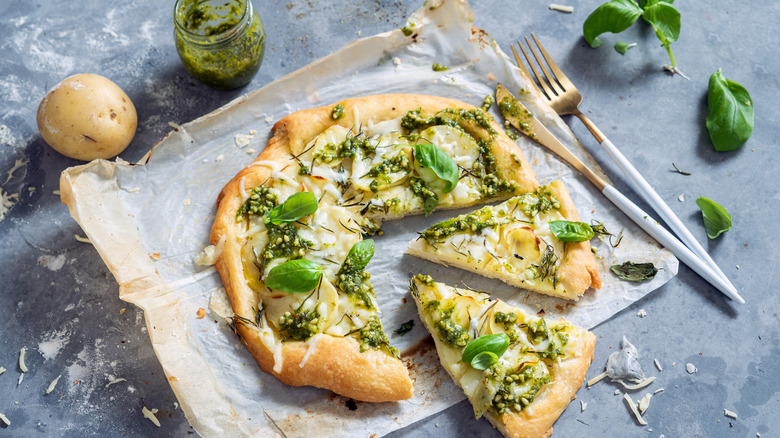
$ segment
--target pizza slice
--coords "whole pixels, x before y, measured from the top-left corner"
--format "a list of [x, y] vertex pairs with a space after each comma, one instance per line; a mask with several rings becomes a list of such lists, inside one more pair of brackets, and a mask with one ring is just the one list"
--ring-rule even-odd
[[552, 425], [566, 408], [582, 384], [593, 357], [595, 342], [595, 335], [564, 320], [553, 321], [528, 313], [499, 300], [492, 300], [485, 293], [451, 287], [435, 281], [428, 275], [418, 275], [411, 280], [410, 291], [417, 305], [421, 320], [432, 335], [441, 363], [472, 404], [477, 419], [484, 416], [506, 437], [548, 437], [552, 432]]
[[600, 274], [588, 240], [592, 233], [579, 238], [556, 236], [552, 226], [579, 226], [577, 212], [566, 189], [559, 180], [516, 196], [498, 205], [486, 206], [475, 211], [438, 223], [421, 232], [418, 238], [410, 243], [407, 253], [424, 259], [474, 272], [490, 278], [497, 278], [511, 285], [549, 295], [576, 301], [587, 289], [600, 287]]
[[329, 106], [292, 113], [275, 123], [271, 140], [255, 161], [238, 173], [221, 191], [210, 239], [217, 249], [216, 265], [236, 316], [236, 330], [262, 369], [291, 385], [314, 385], [358, 400], [380, 402], [406, 399], [412, 396], [412, 383], [405, 366], [391, 346], [381, 324], [374, 291], [367, 268], [365, 238], [378, 231], [382, 221], [443, 208], [465, 207], [490, 200], [505, 199], [538, 186], [518, 147], [483, 110], [452, 99], [418, 95], [380, 95], [345, 100]]

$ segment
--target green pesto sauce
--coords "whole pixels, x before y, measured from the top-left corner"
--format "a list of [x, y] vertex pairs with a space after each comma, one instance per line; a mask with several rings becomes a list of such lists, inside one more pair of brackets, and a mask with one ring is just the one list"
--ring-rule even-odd
[[245, 202], [238, 210], [236, 215], [238, 220], [239, 221], [243, 220], [243, 216], [246, 214], [263, 216], [262, 215], [266, 212], [274, 208], [278, 203], [277, 195], [271, 192], [270, 189], [264, 186], [260, 186], [252, 189], [251, 193]]
[[533, 192], [525, 193], [514, 198], [520, 208], [530, 219], [540, 213], [544, 214], [548, 213], [553, 209], [559, 209], [561, 206], [560, 202], [554, 197], [551, 190], [545, 185], [534, 190]]
[[376, 148], [363, 134], [353, 135], [349, 134], [344, 141], [337, 145], [330, 143], [326, 144], [323, 149], [314, 155], [314, 159], [326, 163], [332, 162], [333, 160], [347, 158], [354, 159], [357, 155], [358, 150], [362, 150], [364, 156], [369, 156], [375, 153]]
[[439, 72], [448, 70], [450, 68], [446, 66], [438, 63], [434, 63], [432, 66], [432, 70], [435, 71]]
[[368, 185], [372, 192], [376, 193], [378, 190], [381, 183], [389, 183], [393, 182], [389, 178], [389, 174], [396, 173], [403, 171], [407, 173], [411, 171], [411, 164], [408, 157], [405, 153], [401, 153], [391, 158], [383, 160], [383, 162], [373, 167], [367, 172], [366, 176], [376, 178]]
[[414, 280], [419, 282], [427, 286], [431, 287], [435, 287], [436, 284], [434, 280], [430, 275], [419, 274], [414, 277]]
[[479, 187], [479, 191], [482, 196], [486, 198], [496, 197], [505, 193], [514, 193], [517, 189], [517, 184], [513, 182], [502, 179], [492, 173], [485, 175], [482, 179], [483, 184]]
[[340, 119], [344, 117], [344, 106], [340, 104], [337, 104], [333, 109], [331, 116], [332, 119], [336, 120]]
[[422, 179], [418, 177], [412, 176], [410, 179], [410, 188], [414, 194], [418, 196], [423, 202], [426, 217], [435, 208], [438, 203], [438, 195], [427, 187]]
[[[510, 373], [507, 373], [499, 383], [497, 392], [492, 402], [492, 410], [499, 414], [507, 413], [508, 411], [519, 412], [532, 403], [542, 386], [550, 382], [551, 378], [550, 374], [545, 374], [539, 378], [534, 378], [535, 366], [527, 364], [521, 366], [520, 370], [514, 370]], [[523, 394], [515, 395], [515, 387], [523, 386], [530, 380], [534, 381]], [[494, 380], [499, 377], [492, 368], [486, 371], [486, 378], [493, 378]], [[536, 366], [544, 366], [541, 363]]]
[[433, 324], [438, 332], [439, 339], [451, 346], [456, 347], [465, 347], [471, 339], [468, 329], [462, 327], [453, 321], [451, 317], [455, 306], [448, 306], [441, 310], [440, 319]]
[[368, 318], [367, 324], [359, 330], [359, 335], [361, 344], [360, 351], [363, 352], [372, 349], [378, 350], [383, 349], [393, 356], [398, 357], [398, 350], [390, 345], [386, 333], [385, 333], [378, 317], [373, 315]]
[[430, 244], [433, 244], [442, 242], [451, 236], [459, 232], [469, 232], [474, 233], [485, 228], [491, 228], [500, 224], [499, 220], [493, 213], [490, 207], [484, 207], [471, 213], [459, 216], [439, 223], [432, 226], [419, 234]]
[[176, 6], [174, 20], [176, 24], [175, 40], [177, 51], [184, 66], [195, 78], [214, 88], [221, 89], [233, 89], [244, 85], [252, 79], [259, 69], [263, 59], [265, 46], [265, 31], [260, 17], [253, 11], [250, 17], [242, 17], [252, 9], [243, 7], [246, 3], [240, 2], [217, 4], [210, 2], [191, 0], [180, 0]]
[[307, 250], [313, 246], [313, 243], [297, 235], [297, 227], [292, 223], [285, 223], [278, 225], [269, 224], [267, 224], [269, 241], [264, 248], [260, 257], [263, 265], [277, 258], [298, 259], [302, 258]]
[[493, 95], [492, 94], [488, 94], [483, 100], [483, 104], [481, 108], [483, 112], [487, 113], [492, 105], [495, 103], [495, 99]]
[[371, 274], [364, 269], [355, 267], [352, 260], [348, 257], [341, 267], [335, 278], [335, 286], [347, 295], [353, 303], [357, 306], [369, 309], [375, 309], [374, 303], [375, 295], [373, 287], [370, 281]]
[[516, 342], [519, 337], [519, 331], [524, 331], [528, 340], [535, 344], [549, 339], [550, 341], [546, 350], [542, 351], [532, 351], [541, 358], [555, 359], [559, 356], [563, 354], [563, 349], [568, 343], [568, 332], [569, 326], [565, 324], [557, 326], [551, 329], [547, 325], [545, 319], [541, 318], [535, 322], [527, 324], [517, 324], [517, 315], [513, 313], [495, 312], [494, 317], [494, 321], [498, 324], [503, 324], [505, 331], [511, 342]]
[[304, 341], [308, 339], [319, 331], [318, 323], [320, 316], [316, 309], [310, 310], [306, 310], [296, 309], [298, 310], [285, 312], [280, 318], [279, 324], [280, 328], [280, 334], [285, 338], [291, 338], [298, 341]]

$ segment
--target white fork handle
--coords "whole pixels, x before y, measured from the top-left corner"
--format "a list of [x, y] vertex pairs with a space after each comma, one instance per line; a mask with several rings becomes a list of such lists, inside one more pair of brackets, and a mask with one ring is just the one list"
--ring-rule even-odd
[[693, 252], [707, 264], [733, 289], [734, 287], [725, 275], [706, 251], [693, 236], [681, 221], [650, 185], [609, 139], [605, 138], [601, 145], [611, 158], [619, 167], [628, 180], [633, 189], [637, 191], [644, 200], [659, 214], [661, 218]]
[[621, 193], [614, 187], [608, 184], [604, 188], [602, 192], [607, 198], [645, 231], [663, 246], [668, 249], [679, 259], [720, 291], [730, 298], [744, 305], [745, 300], [739, 295], [734, 286], [720, 278], [714, 271], [673, 235]]

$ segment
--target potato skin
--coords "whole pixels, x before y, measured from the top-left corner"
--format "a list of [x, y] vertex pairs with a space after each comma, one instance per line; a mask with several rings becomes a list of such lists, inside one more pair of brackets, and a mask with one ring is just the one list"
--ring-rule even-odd
[[126, 148], [134, 136], [137, 126], [137, 115], [135, 107], [125, 92], [113, 82], [106, 78], [95, 74], [79, 74], [67, 78], [51, 89], [41, 102], [37, 112], [37, 124], [42, 137], [55, 150], [68, 157], [85, 161], [89, 161], [100, 158], [107, 159], [116, 156]]

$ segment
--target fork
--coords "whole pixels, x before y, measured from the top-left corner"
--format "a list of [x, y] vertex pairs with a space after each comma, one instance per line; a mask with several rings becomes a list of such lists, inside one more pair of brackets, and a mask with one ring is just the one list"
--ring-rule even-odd
[[543, 73], [541, 74], [519, 40], [518, 45], [534, 75], [532, 76], [525, 67], [515, 47], [510, 45], [518, 66], [555, 111], [560, 115], [573, 115], [579, 118], [618, 166], [634, 189], [661, 217], [688, 247], [697, 256], [722, 280], [729, 286], [733, 293], [728, 296], [743, 304], [745, 300], [737, 294], [734, 287], [722, 271], [680, 220], [638, 171], [590, 119], [585, 116], [578, 108], [583, 98], [574, 85], [557, 65], [533, 33], [532, 37], [539, 51], [549, 67], [549, 72], [527, 37], [524, 38], [530, 52]]

